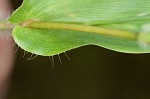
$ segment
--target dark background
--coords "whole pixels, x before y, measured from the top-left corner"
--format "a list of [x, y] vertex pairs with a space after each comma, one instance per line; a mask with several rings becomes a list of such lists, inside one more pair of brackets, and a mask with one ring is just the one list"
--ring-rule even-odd
[[[16, 54], [17, 57], [12, 77], [12, 82], [9, 90], [7, 95], [7, 99], [150, 99], [150, 54], [135, 55], [129, 54], [125, 54], [112, 51], [100, 47], [94, 46], [85, 46], [65, 53], [71, 58], [70, 62], [64, 54], [60, 55], [63, 65], [61, 65], [59, 59], [57, 55], [55, 57], [55, 65], [52, 71], [52, 65], [48, 57], [41, 57], [39, 56], [30, 61], [26, 59], [32, 55], [29, 52], [23, 59], [24, 51], [19, 49]], [[21, 4], [22, 0], [11, 0], [15, 10]]]

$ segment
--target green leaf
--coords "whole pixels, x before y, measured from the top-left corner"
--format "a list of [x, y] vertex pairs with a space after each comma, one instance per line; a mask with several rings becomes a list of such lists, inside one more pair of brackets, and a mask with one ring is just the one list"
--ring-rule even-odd
[[[96, 45], [104, 47], [113, 50], [121, 52], [132, 53], [146, 53], [150, 52], [150, 48], [148, 44], [150, 41], [147, 37], [145, 41], [145, 34], [150, 32], [150, 0], [24, 0], [24, 1], [21, 7], [15, 11], [9, 19], [10, 23], [15, 24], [16, 26], [13, 31], [13, 36], [15, 41], [20, 47], [29, 52], [36, 54], [45, 56], [49, 56], [57, 54], [62, 53], [68, 50], [87, 45]], [[94, 27], [109, 29], [128, 31], [132, 33], [137, 33], [137, 38], [132, 40], [126, 38], [122, 38], [110, 35], [100, 34], [95, 34], [91, 32], [82, 32], [70, 30], [56, 29], [29, 28], [20, 24], [29, 21], [27, 20], [35, 21], [48, 22], [52, 22], [72, 24], [78, 24], [84, 26], [90, 25]]]

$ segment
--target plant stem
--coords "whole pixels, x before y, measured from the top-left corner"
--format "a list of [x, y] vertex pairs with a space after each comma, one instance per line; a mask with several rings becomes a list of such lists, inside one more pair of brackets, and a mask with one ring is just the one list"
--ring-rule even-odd
[[10, 24], [6, 21], [1, 21], [0, 24], [0, 30], [12, 30], [14, 28], [10, 25], [12, 24]]
[[[125, 31], [121, 30], [109, 29], [96, 26], [83, 25], [66, 23], [49, 22], [33, 21], [29, 21], [31, 20], [27, 21], [26, 21], [20, 24], [22, 26], [29, 28], [40, 28], [53, 29], [68, 30], [76, 31], [85, 32], [97, 34], [112, 36], [122, 38], [133, 40], [136, 40], [138, 35], [137, 34], [136, 32]], [[9, 22], [4, 21], [2, 22], [0, 22], [0, 30], [10, 30], [14, 28], [8, 23]]]
[[75, 24], [63, 23], [47, 22], [33, 21], [27, 21], [21, 24], [21, 25], [28, 28], [40, 28], [55, 29], [66, 30], [70, 30], [84, 32], [99, 34], [111, 36], [117, 37], [124, 38], [128, 39], [133, 40], [137, 39], [137, 34], [136, 32], [132, 32], [120, 30], [109, 29], [95, 26], [81, 25], [83, 24], [79, 25]]

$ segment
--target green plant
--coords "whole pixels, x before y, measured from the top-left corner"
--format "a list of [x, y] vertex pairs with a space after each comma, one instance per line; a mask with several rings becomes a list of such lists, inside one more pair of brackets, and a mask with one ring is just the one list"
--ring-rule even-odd
[[50, 56], [64, 52], [68, 50], [82, 46], [89, 45], [96, 45], [100, 46], [117, 51], [121, 52], [130, 53], [150, 53], [150, 44], [149, 46], [150, 40], [150, 0], [24, 0], [23, 4], [12, 14], [8, 21], [11, 25], [11, 26], [6, 22], [0, 22], [0, 29], [14, 29], [12, 34], [15, 41], [20, 47], [26, 51], [39, 55], [46, 56]]

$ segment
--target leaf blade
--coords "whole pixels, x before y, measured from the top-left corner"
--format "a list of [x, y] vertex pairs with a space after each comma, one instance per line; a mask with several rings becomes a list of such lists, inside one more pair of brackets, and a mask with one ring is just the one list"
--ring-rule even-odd
[[[150, 1], [148, 0], [91, 0], [37, 0], [24, 0], [24, 2], [20, 8], [16, 11], [14, 13], [9, 19], [10, 23], [19, 24], [28, 20], [34, 20], [48, 22], [58, 22], [78, 24], [87, 25], [94, 25], [98, 27], [112, 28], [118, 30], [124, 30], [136, 32], [141, 33], [145, 31], [143, 27], [150, 25]], [[41, 55], [46, 56], [54, 55], [71, 49], [86, 45], [96, 45], [100, 46], [117, 51], [121, 52], [130, 53], [146, 53], [150, 52], [150, 47], [144, 47], [140, 45], [137, 37], [137, 41], [133, 41], [114, 37], [102, 35], [98, 35], [89, 33], [72, 31], [60, 30], [37, 29], [33, 29], [17, 26], [13, 32], [13, 36], [16, 42], [19, 46], [27, 51], [37, 54]], [[39, 38], [37, 40], [37, 37], [41, 37]], [[27, 38], [27, 34], [29, 35]]]
[[[13, 36], [15, 40], [16, 43], [23, 49], [29, 52], [39, 55], [46, 56], [50, 56], [65, 52], [65, 51], [69, 50], [83, 46], [88, 45], [96, 45], [100, 46], [117, 51], [121, 52], [134, 53], [146, 53], [150, 52], [150, 49], [144, 49], [139, 46], [138, 42], [128, 40], [124, 39], [120, 39], [112, 37], [101, 35], [97, 35], [89, 33], [72, 31], [63, 30], [57, 30], [51, 29], [53, 30], [45, 29], [34, 29], [26, 28], [19, 26], [18, 26], [14, 29], [13, 34]], [[122, 45], [123, 46], [118, 46], [118, 45]], [[73, 39], [74, 38], [76, 39]], [[125, 42], [127, 43], [124, 43]]]

